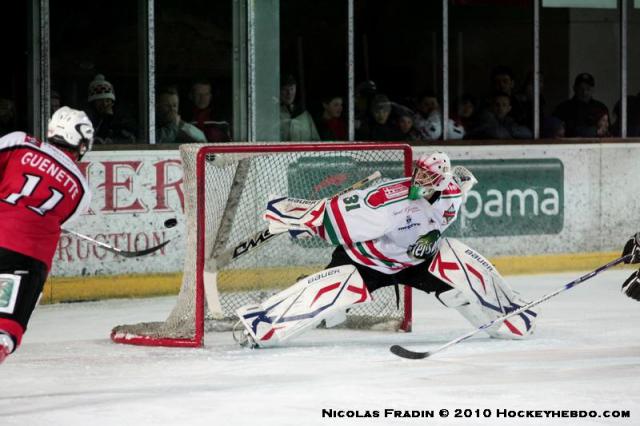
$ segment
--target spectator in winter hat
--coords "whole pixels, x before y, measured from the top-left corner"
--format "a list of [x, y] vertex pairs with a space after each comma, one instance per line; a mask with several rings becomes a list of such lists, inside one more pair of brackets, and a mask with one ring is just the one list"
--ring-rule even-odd
[[392, 103], [386, 95], [382, 94], [377, 94], [372, 98], [370, 108], [371, 124], [369, 129], [361, 128], [358, 133], [358, 139], [362, 140], [379, 141], [383, 142], [403, 140], [404, 136], [400, 131], [398, 127], [393, 124], [389, 118], [392, 110]]
[[585, 133], [580, 129], [584, 129], [593, 126], [592, 118], [596, 115], [598, 111], [605, 111], [608, 118], [608, 108], [601, 102], [593, 98], [593, 94], [595, 86], [595, 78], [590, 74], [585, 72], [578, 75], [575, 80], [573, 88], [574, 92], [574, 96], [570, 99], [563, 102], [558, 106], [553, 114], [565, 123], [566, 137], [580, 137]]
[[393, 104], [393, 111], [395, 118], [396, 124], [403, 136], [403, 140], [410, 141], [416, 141], [420, 140], [420, 136], [417, 130], [414, 128], [415, 112], [409, 108], [403, 105], [397, 104]]
[[92, 122], [95, 132], [94, 143], [110, 144], [121, 143], [135, 143], [136, 139], [136, 127], [134, 121], [126, 115], [117, 113], [115, 107], [116, 96], [113, 85], [105, 79], [104, 75], [98, 74], [89, 85], [88, 92], [88, 101], [90, 105], [86, 112]]
[[354, 110], [354, 127], [357, 134], [368, 134], [371, 126], [373, 124], [370, 112], [370, 105], [372, 100], [377, 93], [377, 87], [375, 83], [369, 79], [358, 84], [355, 89]]

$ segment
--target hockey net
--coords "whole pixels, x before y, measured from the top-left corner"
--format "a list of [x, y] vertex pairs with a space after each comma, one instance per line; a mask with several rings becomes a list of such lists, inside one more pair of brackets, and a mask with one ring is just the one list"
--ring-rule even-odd
[[[184, 180], [186, 246], [182, 284], [175, 307], [165, 321], [115, 326], [110, 336], [114, 342], [155, 346], [173, 346], [194, 347], [203, 345], [205, 331], [229, 329], [237, 320], [235, 309], [246, 304], [256, 303], [293, 284], [302, 276], [321, 270], [329, 263], [334, 247], [318, 238], [300, 241], [290, 238], [288, 234], [263, 240], [266, 224], [261, 218], [268, 199], [276, 195], [310, 199], [329, 197], [378, 170], [385, 180], [411, 175], [411, 149], [408, 145], [359, 143], [343, 144], [230, 144], [190, 144], [180, 146]], [[394, 286], [376, 290], [373, 303], [350, 309], [346, 323], [346, 327], [411, 330], [411, 288], [401, 286], [398, 299]], [[235, 254], [231, 262], [220, 262], [220, 253]]]

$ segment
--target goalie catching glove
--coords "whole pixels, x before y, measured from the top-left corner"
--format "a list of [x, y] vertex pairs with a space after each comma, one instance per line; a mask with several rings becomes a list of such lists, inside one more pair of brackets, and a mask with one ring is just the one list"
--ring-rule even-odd
[[262, 217], [268, 222], [269, 232], [273, 234], [288, 232], [295, 238], [308, 238], [314, 234], [314, 230], [322, 224], [327, 199], [315, 200], [308, 200], [284, 197], [277, 197], [271, 199], [267, 204], [267, 209]]

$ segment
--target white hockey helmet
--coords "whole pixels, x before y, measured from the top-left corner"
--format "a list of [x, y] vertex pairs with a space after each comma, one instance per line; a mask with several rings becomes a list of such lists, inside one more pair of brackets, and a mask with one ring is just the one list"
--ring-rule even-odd
[[64, 106], [55, 112], [49, 121], [47, 138], [49, 143], [68, 149], [74, 150], [78, 152], [78, 159], [91, 150], [93, 143], [94, 133], [94, 129], [92, 124], [85, 112]]
[[412, 180], [412, 191], [414, 195], [410, 198], [419, 198], [419, 196], [428, 196], [435, 191], [443, 191], [450, 183], [453, 177], [451, 170], [451, 163], [447, 154], [443, 152], [435, 152], [431, 154], [420, 156], [417, 161]]

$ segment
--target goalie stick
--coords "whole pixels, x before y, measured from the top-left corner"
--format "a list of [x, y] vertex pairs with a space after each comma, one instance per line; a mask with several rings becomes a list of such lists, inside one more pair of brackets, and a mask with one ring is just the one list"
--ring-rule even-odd
[[[126, 251], [97, 240], [83, 234], [73, 231], [65, 229], [62, 229], [63, 232], [89, 242], [106, 250], [121, 256], [129, 258], [144, 256], [150, 254], [159, 250], [168, 244], [171, 240], [167, 240], [158, 245], [143, 250], [135, 251]], [[177, 224], [177, 220], [175, 218], [169, 219], [164, 222], [164, 226], [167, 228], [172, 228]]]
[[[232, 261], [245, 254], [256, 249], [280, 234], [271, 234], [267, 228], [240, 242], [233, 247], [218, 254], [214, 252], [213, 257], [217, 269], [227, 265]], [[350, 186], [344, 189], [329, 198], [337, 197], [345, 194], [353, 190], [362, 188], [381, 177], [380, 171], [375, 171], [374, 173], [354, 183]]]
[[445, 344], [430, 351], [423, 352], [410, 350], [398, 345], [394, 345], [390, 347], [390, 351], [397, 356], [408, 359], [422, 359], [427, 358], [448, 348], [458, 343], [465, 341], [479, 332], [500, 323], [533, 307], [555, 296], [560, 293], [570, 289], [602, 272], [631, 258], [631, 254], [616, 259], [580, 277], [558, 289], [507, 314], [483, 325], [476, 329], [448, 342]]

